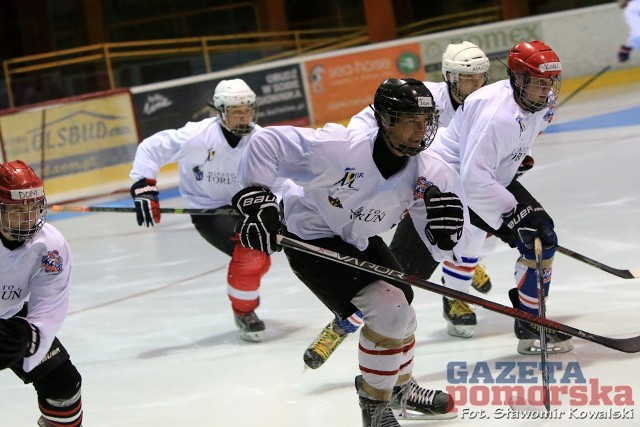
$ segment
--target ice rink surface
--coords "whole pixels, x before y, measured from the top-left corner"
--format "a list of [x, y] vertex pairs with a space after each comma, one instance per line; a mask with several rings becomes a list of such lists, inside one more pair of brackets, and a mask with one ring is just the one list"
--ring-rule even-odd
[[[205, 242], [193, 228], [187, 215], [164, 215], [160, 224], [152, 230], [136, 226], [134, 214], [99, 213], [74, 215], [50, 214], [50, 221], [64, 233], [75, 255], [74, 278], [69, 315], [59, 336], [83, 376], [85, 427], [243, 427], [266, 426], [291, 427], [353, 427], [361, 425], [357, 396], [353, 384], [357, 371], [357, 336], [350, 336], [321, 369], [304, 371], [301, 353], [333, 316], [291, 272], [282, 253], [273, 255], [273, 267], [263, 280], [259, 314], [267, 326], [265, 341], [258, 344], [240, 341], [226, 294], [226, 257]], [[465, 340], [446, 335], [440, 296], [417, 288], [414, 303], [418, 316], [414, 376], [424, 386], [443, 389], [457, 385], [458, 419], [443, 421], [402, 421], [403, 426], [531, 425], [637, 425], [640, 421], [640, 354], [625, 354], [576, 338], [573, 352], [549, 357], [559, 368], [550, 385], [559, 391], [561, 403], [551, 408], [555, 419], [514, 421], [512, 416], [527, 416], [495, 401], [495, 386], [522, 385], [526, 390], [535, 384], [510, 384], [496, 377], [507, 372], [501, 366], [524, 368], [539, 361], [539, 357], [518, 355], [511, 318], [479, 308], [475, 337]], [[522, 181], [553, 216], [561, 245], [614, 267], [626, 269], [640, 265], [640, 81], [634, 85], [584, 91], [557, 110], [553, 124], [534, 146], [535, 166]], [[640, 335], [640, 280], [622, 279], [557, 253], [547, 317], [598, 335], [620, 338]], [[7, 370], [0, 373], [0, 427], [34, 427], [39, 415], [34, 391]], [[514, 285], [512, 276], [516, 252], [501, 244], [484, 261], [494, 286], [486, 297], [508, 306], [507, 290]], [[163, 207], [184, 206], [174, 191], [164, 193]], [[538, 369], [529, 369], [522, 378], [540, 382]], [[453, 363], [477, 374], [464, 379], [462, 371], [450, 369]], [[632, 419], [590, 420], [592, 416], [628, 417]], [[103, 202], [132, 205], [128, 198]], [[431, 279], [439, 283], [439, 270]]]

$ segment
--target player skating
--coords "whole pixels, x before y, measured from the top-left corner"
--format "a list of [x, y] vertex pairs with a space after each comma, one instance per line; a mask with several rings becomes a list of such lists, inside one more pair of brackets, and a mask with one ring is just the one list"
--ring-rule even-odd
[[[515, 275], [517, 287], [508, 292], [514, 307], [538, 315], [537, 289], [533, 241], [536, 236], [542, 239], [545, 292], [547, 296], [551, 279], [552, 264], [557, 242], [553, 221], [543, 208], [515, 178], [523, 160], [530, 151], [536, 138], [551, 122], [560, 88], [561, 64], [555, 52], [542, 41], [517, 43], [510, 51], [507, 62], [509, 78], [479, 89], [465, 100], [464, 108], [458, 110], [448, 127], [436, 137], [432, 149], [460, 171], [470, 210], [479, 217], [471, 222], [483, 228], [471, 226], [472, 242], [464, 248], [463, 259], [476, 259], [479, 255], [487, 232], [491, 230], [506, 241], [516, 245], [521, 255], [516, 262]], [[519, 340], [518, 351], [524, 354], [537, 354], [536, 343], [539, 333], [537, 327], [516, 319], [515, 332]], [[572, 346], [567, 335], [549, 332], [549, 353], [570, 352]], [[468, 281], [445, 282], [446, 287], [468, 292]]]
[[[455, 112], [470, 94], [488, 83], [490, 63], [488, 58], [480, 48], [472, 43], [465, 41], [461, 43], [448, 45], [442, 57], [442, 73], [444, 82], [423, 82], [433, 95], [439, 115], [439, 126], [447, 127]], [[406, 216], [399, 224], [392, 240], [390, 247], [405, 271], [418, 277], [429, 278], [439, 263], [423, 255], [427, 250], [417, 233], [410, 216]], [[362, 316], [359, 311], [344, 320], [337, 317], [326, 326], [311, 345], [304, 352], [303, 359], [306, 366], [316, 370], [322, 365], [349, 334], [355, 332], [362, 323]], [[490, 279], [481, 265], [465, 260], [465, 265], [461, 266], [445, 261], [444, 276], [443, 280], [450, 280], [451, 272], [472, 282], [472, 286], [484, 294], [491, 289]], [[368, 106], [352, 118], [348, 125], [349, 129], [360, 129], [367, 130], [378, 126], [373, 106]], [[459, 323], [475, 323], [475, 314], [465, 302], [456, 302], [446, 311], [445, 316], [455, 317]]]
[[[402, 268], [378, 234], [390, 230], [408, 209], [425, 243], [436, 259], [452, 258], [465, 244], [464, 223], [469, 224], [460, 181], [456, 172], [436, 155], [425, 151], [437, 129], [437, 116], [433, 97], [423, 83], [413, 79], [387, 79], [376, 91], [374, 102], [379, 127], [367, 131], [351, 130], [337, 124], [328, 124], [317, 130], [287, 126], [264, 128], [255, 133], [239, 167], [239, 177], [245, 188], [233, 197], [233, 205], [246, 216], [240, 233], [243, 244], [270, 253], [277, 249], [276, 235], [280, 230], [280, 208], [271, 190], [278, 176], [291, 179], [285, 182], [282, 195], [285, 221], [284, 235], [341, 253], [395, 269]], [[361, 376], [356, 377], [356, 386], [365, 427], [400, 426], [391, 410], [426, 418], [447, 418], [452, 416], [453, 400], [445, 392], [421, 388], [412, 377], [416, 322], [412, 288], [402, 283], [389, 283], [374, 275], [315, 256], [284, 248], [293, 273], [334, 313], [344, 319], [359, 309], [364, 313], [358, 352]]]
[[619, 0], [620, 7], [624, 9], [623, 15], [629, 29], [629, 34], [627, 38], [626, 43], [620, 46], [618, 52], [618, 58], [619, 62], [625, 62], [630, 58], [630, 54], [633, 49], [640, 49], [640, 0]]
[[[69, 292], [71, 282], [72, 256], [67, 242], [56, 228], [47, 223], [47, 205], [42, 181], [31, 167], [19, 160], [0, 164], [0, 238], [2, 242], [0, 270], [2, 294], [0, 301], [0, 369], [10, 368], [26, 384], [32, 384], [36, 392], [41, 415], [37, 424], [42, 427], [80, 427], [83, 419], [81, 395], [81, 376], [71, 361], [66, 349], [56, 337], [67, 315]], [[13, 425], [12, 421], [4, 419], [3, 424]]]
[[[231, 198], [241, 187], [236, 181], [236, 172], [241, 156], [248, 146], [250, 135], [261, 127], [256, 124], [256, 95], [242, 79], [221, 80], [215, 89], [211, 106], [216, 110], [218, 116], [197, 122], [190, 122], [180, 129], [161, 131], [147, 138], [138, 145], [130, 177], [136, 181], [130, 189], [135, 202], [138, 225], [152, 226], [160, 220], [158, 191], [156, 181], [160, 168], [164, 165], [177, 161], [179, 168], [179, 189], [189, 208], [207, 209], [230, 208]], [[237, 232], [242, 219], [239, 215], [192, 215], [191, 220], [196, 229], [206, 241], [231, 257], [227, 277], [227, 292], [230, 299], [235, 321], [244, 341], [258, 342], [262, 340], [265, 326], [255, 312], [259, 302], [260, 279], [269, 270], [271, 263], [269, 256], [263, 252], [244, 247], [238, 242]]]

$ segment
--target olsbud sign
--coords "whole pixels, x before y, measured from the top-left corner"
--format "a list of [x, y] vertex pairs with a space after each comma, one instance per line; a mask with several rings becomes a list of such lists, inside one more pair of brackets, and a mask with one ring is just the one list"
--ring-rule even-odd
[[445, 389], [454, 399], [461, 418], [472, 419], [524, 419], [528, 418], [551, 419], [634, 419], [634, 401], [632, 388], [627, 385], [612, 385], [604, 383], [598, 378], [589, 378], [583, 372], [578, 362], [548, 362], [550, 402], [553, 411], [537, 412], [527, 408], [544, 408], [544, 389], [540, 376], [540, 363], [529, 361], [511, 361], [479, 362], [472, 366], [463, 361], [452, 361], [447, 365], [447, 379], [449, 384]]

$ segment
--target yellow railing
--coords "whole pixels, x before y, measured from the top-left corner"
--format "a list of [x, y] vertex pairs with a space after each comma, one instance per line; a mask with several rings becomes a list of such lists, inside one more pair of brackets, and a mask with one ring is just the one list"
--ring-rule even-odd
[[[180, 56], [188, 56], [200, 58], [197, 68], [207, 73], [212, 72], [216, 54], [223, 54], [233, 52], [252, 52], [253, 58], [241, 58], [234, 66], [262, 63], [309, 53], [316, 53], [361, 45], [368, 43], [367, 27], [343, 27], [277, 32], [262, 32], [228, 35], [140, 41], [106, 43], [17, 58], [3, 61], [3, 67], [9, 107], [15, 107], [14, 80], [30, 75], [28, 73], [50, 70], [64, 71], [65, 67], [90, 65], [95, 68], [81, 71], [83, 76], [106, 75], [107, 83], [90, 91], [113, 89], [121, 85], [117, 84], [114, 69], [118, 70], [119, 63], [129, 61], [174, 58]], [[398, 37], [406, 37], [497, 21], [501, 18], [501, 9], [495, 6], [449, 15], [435, 17], [398, 27]], [[81, 93], [72, 93], [67, 95], [78, 95]]]
[[407, 37], [443, 31], [451, 29], [496, 22], [501, 19], [501, 8], [497, 6], [476, 9], [459, 13], [446, 15], [430, 18], [399, 27], [397, 29], [399, 37]]
[[333, 46], [333, 43], [358, 38], [359, 43], [366, 42], [366, 31], [361, 27], [348, 27], [346, 28], [305, 30], [278, 32], [265, 32], [231, 35], [110, 43], [106, 43], [17, 58], [3, 61], [3, 67], [9, 103], [10, 107], [15, 107], [12, 82], [13, 76], [38, 71], [55, 69], [78, 64], [96, 64], [104, 66], [108, 78], [109, 90], [117, 87], [114, 75], [114, 62], [119, 60], [174, 57], [182, 55], [201, 56], [204, 68], [207, 73], [212, 71], [211, 57], [221, 53], [247, 51], [258, 52], [260, 57], [272, 60], [278, 57], [292, 56]]

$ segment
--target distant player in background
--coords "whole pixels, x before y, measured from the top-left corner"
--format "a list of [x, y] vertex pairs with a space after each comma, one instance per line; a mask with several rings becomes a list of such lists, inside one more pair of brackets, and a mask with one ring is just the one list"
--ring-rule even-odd
[[629, 59], [631, 50], [636, 49], [640, 49], [640, 0], [618, 0], [620, 7], [624, 9], [623, 14], [628, 27], [629, 27], [629, 35], [625, 44], [620, 46], [618, 53], [618, 58], [619, 62], [624, 62]]
[[[82, 425], [81, 376], [71, 361], [66, 349], [56, 337], [67, 314], [73, 259], [67, 242], [57, 229], [47, 223], [47, 204], [42, 181], [30, 166], [19, 160], [0, 164], [0, 259], [1, 294], [0, 305], [0, 369], [10, 368], [25, 384], [32, 384], [37, 393], [39, 409], [42, 414], [38, 421], [39, 427], [78, 427]], [[3, 425], [14, 425], [13, 421], [4, 419]]]
[[[509, 296], [515, 307], [538, 316], [536, 266], [533, 245], [535, 237], [540, 237], [543, 247], [543, 258], [545, 297], [548, 293], [551, 280], [553, 258], [558, 243], [553, 221], [541, 205], [515, 178], [521, 165], [539, 134], [544, 131], [552, 120], [560, 88], [561, 64], [557, 54], [546, 44], [538, 40], [518, 43], [510, 50], [507, 62], [509, 79], [502, 80], [477, 90], [466, 99], [463, 108], [458, 110], [448, 127], [436, 136], [432, 149], [460, 172], [472, 217], [472, 242], [463, 250], [463, 259], [476, 259], [481, 252], [487, 230], [516, 246], [520, 254], [515, 269], [516, 288], [509, 290]], [[518, 351], [523, 354], [539, 354], [539, 328], [516, 318], [515, 333], [519, 340]], [[548, 352], [553, 353], [567, 352], [573, 348], [568, 335], [548, 331]], [[445, 281], [445, 286], [463, 292], [468, 292], [469, 280]]]
[[[444, 81], [439, 83], [423, 82], [433, 95], [439, 115], [439, 124], [442, 128], [447, 126], [458, 108], [471, 93], [488, 83], [490, 62], [484, 52], [475, 44], [465, 41], [461, 43], [448, 45], [442, 57], [442, 74]], [[423, 254], [429, 252], [416, 232], [411, 216], [406, 215], [398, 225], [390, 248], [406, 272], [428, 279], [439, 264]], [[306, 366], [316, 370], [327, 360], [348, 334], [356, 331], [362, 322], [362, 313], [358, 311], [344, 321], [337, 317], [326, 326], [316, 339], [304, 352], [303, 359]], [[478, 291], [485, 293], [491, 289], [490, 278], [479, 263], [476, 268], [465, 268], [462, 274], [471, 281]], [[350, 120], [347, 128], [367, 130], [378, 126], [373, 106], [368, 106]], [[468, 322], [467, 317], [475, 315], [463, 301], [453, 307], [455, 315], [462, 321]], [[454, 264], [445, 261], [445, 265], [455, 268]], [[444, 274], [448, 276], [448, 270], [444, 269]]]
[[[158, 190], [156, 186], [157, 175], [162, 166], [177, 161], [179, 166], [179, 189], [189, 208], [206, 209], [231, 208], [231, 196], [241, 189], [236, 180], [236, 171], [241, 157], [248, 145], [250, 135], [261, 127], [256, 124], [256, 94], [242, 79], [221, 80], [214, 90], [213, 103], [208, 104], [217, 111], [217, 116], [197, 122], [190, 122], [180, 129], [161, 131], [145, 139], [138, 146], [130, 176], [135, 181], [130, 190], [135, 203], [138, 225], [152, 226], [160, 221]], [[243, 341], [262, 342], [265, 326], [255, 312], [259, 302], [259, 290], [262, 276], [269, 270], [271, 263], [269, 256], [263, 252], [242, 246], [238, 241], [237, 234], [242, 218], [238, 215], [192, 215], [191, 219], [196, 229], [206, 241], [231, 257], [227, 278], [227, 292], [230, 299], [235, 321]]]
[[[386, 79], [377, 90], [373, 100], [379, 127], [361, 131], [330, 123], [317, 130], [290, 126], [275, 126], [261, 129], [255, 133], [238, 169], [239, 179], [245, 188], [234, 196], [233, 204], [245, 217], [240, 238], [244, 245], [270, 253], [278, 249], [277, 233], [352, 257], [394, 269], [402, 268], [379, 234], [391, 230], [407, 210], [419, 227], [420, 235], [428, 249], [437, 259], [448, 258], [463, 248], [468, 217], [459, 177], [450, 165], [426, 151], [438, 127], [436, 110], [432, 95], [423, 83], [414, 79]], [[422, 388], [412, 376], [417, 322], [412, 304], [413, 294], [411, 286], [384, 279], [370, 273], [285, 247], [284, 251], [293, 272], [332, 312], [344, 319], [359, 309], [364, 313], [358, 348], [358, 367], [361, 373], [355, 380], [364, 427], [400, 427], [395, 416], [438, 419], [455, 417], [452, 398], [446, 392]], [[281, 231], [280, 209], [272, 190], [278, 177], [289, 179], [283, 186], [282, 196], [285, 224]]]

